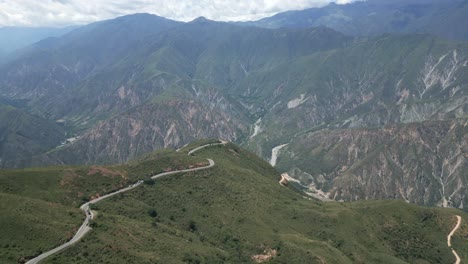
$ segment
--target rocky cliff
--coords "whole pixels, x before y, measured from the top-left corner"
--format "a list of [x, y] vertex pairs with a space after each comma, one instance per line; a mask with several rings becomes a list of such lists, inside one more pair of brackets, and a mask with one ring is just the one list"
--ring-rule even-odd
[[391, 125], [380, 128], [362, 128], [329, 130], [327, 129], [298, 136], [282, 149], [278, 167], [286, 171], [312, 191], [322, 190], [329, 199], [350, 201], [362, 199], [402, 199], [409, 202], [421, 204], [432, 204], [445, 207], [465, 208], [468, 201], [467, 193], [468, 179], [468, 121], [465, 119], [452, 121], [437, 121], [399, 125]]

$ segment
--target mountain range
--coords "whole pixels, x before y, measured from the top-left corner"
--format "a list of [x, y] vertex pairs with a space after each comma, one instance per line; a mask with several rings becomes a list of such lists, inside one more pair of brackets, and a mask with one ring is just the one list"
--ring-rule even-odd
[[313, 26], [325, 26], [350, 35], [361, 36], [378, 35], [386, 33], [427, 33], [453, 40], [468, 40], [468, 32], [465, 26], [468, 22], [467, 14], [468, 10], [468, 1], [464, 0], [394, 0], [390, 1], [382, 0], [369, 0], [365, 1], [359, 1], [349, 4], [341, 4], [331, 3], [324, 7], [285, 12], [256, 21], [238, 23], [271, 28], [285, 27], [290, 28], [305, 28]]
[[[392, 1], [391, 5], [383, 1], [374, 0], [346, 5], [330, 5], [320, 9], [289, 12], [255, 22], [242, 24], [211, 21], [203, 17], [184, 23], [146, 14], [136, 14], [80, 27], [58, 38], [44, 39], [15, 53], [15, 58], [0, 67], [0, 99], [2, 103], [0, 153], [0, 166], [12, 168], [66, 164], [124, 163], [144, 153], [163, 148], [177, 148], [199, 138], [223, 138], [250, 149], [290, 176], [290, 180], [309, 193], [329, 199], [349, 201], [364, 199], [402, 199], [416, 204], [447, 206], [466, 209], [468, 180], [467, 169], [468, 138], [467, 134], [468, 50], [463, 25], [465, 1]], [[447, 17], [449, 11], [454, 13], [444, 25], [453, 31], [436, 28], [428, 17]], [[366, 19], [385, 10], [388, 14], [376, 20]], [[452, 19], [459, 23], [457, 27], [449, 23]], [[398, 24], [395, 16], [407, 22]], [[340, 13], [345, 19], [334, 19]]]

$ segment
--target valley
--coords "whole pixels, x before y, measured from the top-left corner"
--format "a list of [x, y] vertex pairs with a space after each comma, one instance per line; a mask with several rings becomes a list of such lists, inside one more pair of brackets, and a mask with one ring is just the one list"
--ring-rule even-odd
[[[0, 263], [52, 264], [75, 263], [149, 264], [154, 263], [311, 263], [396, 264], [463, 263], [468, 261], [468, 65], [468, 0], [396, 0], [275, 2], [263, 1], [208, 3], [163, 3], [109, 2], [91, 14], [103, 1], [90, 3], [72, 0], [47, 3], [0, 2]], [[190, 10], [180, 21], [162, 17], [160, 11], [172, 18]], [[232, 21], [225, 17], [240, 17], [260, 20]], [[32, 27], [3, 27], [2, 23], [27, 25]]]
[[[33, 144], [41, 146], [37, 151], [22, 153], [20, 148], [3, 153], [2, 166], [8, 168], [44, 166], [60, 164], [77, 165], [124, 163], [144, 153], [165, 148], [178, 148], [194, 140], [204, 138], [222, 138], [248, 148], [301, 182], [307, 188], [314, 186], [318, 191], [331, 194], [330, 199], [345, 200], [397, 198], [421, 205], [449, 206], [464, 209], [468, 203], [466, 195], [467, 177], [463, 172], [467, 165], [466, 154], [468, 47], [464, 42], [455, 42], [420, 34], [353, 37], [327, 28], [277, 29], [246, 27], [201, 18], [187, 23], [182, 23], [147, 14], [136, 14], [93, 24], [74, 31], [39, 48], [31, 48], [17, 59], [0, 68], [0, 96], [6, 102], [21, 102], [20, 110], [48, 122], [61, 121], [49, 126], [59, 134], [46, 139], [55, 141], [52, 146], [42, 138], [31, 138]], [[412, 129], [399, 129], [397, 133], [412, 133], [422, 130], [445, 139], [444, 143], [426, 142], [430, 152], [415, 150], [412, 155], [416, 161], [408, 168], [397, 162], [375, 169], [364, 159], [372, 159], [379, 146], [393, 144], [397, 146], [420, 140], [409, 134], [398, 137], [387, 135], [396, 126], [412, 127]], [[327, 149], [319, 149], [306, 137], [323, 137], [323, 141], [345, 138], [338, 133], [353, 135], [344, 142], [360, 154], [354, 157], [347, 150], [336, 156], [349, 155], [348, 160], [328, 161]], [[367, 130], [376, 130], [377, 145], [368, 146], [357, 135]], [[16, 144], [13, 138], [6, 137], [5, 145]], [[117, 28], [111, 39], [101, 37]], [[56, 148], [68, 137], [74, 141]], [[272, 154], [272, 149], [286, 143], [283, 148]], [[397, 153], [380, 153], [397, 159]], [[430, 165], [411, 167], [429, 160]], [[454, 156], [449, 160], [443, 160], [444, 155]], [[121, 44], [109, 51], [116, 41]], [[456, 133], [447, 128], [454, 124]], [[388, 184], [380, 181], [388, 176]], [[379, 162], [387, 163], [382, 155]]]

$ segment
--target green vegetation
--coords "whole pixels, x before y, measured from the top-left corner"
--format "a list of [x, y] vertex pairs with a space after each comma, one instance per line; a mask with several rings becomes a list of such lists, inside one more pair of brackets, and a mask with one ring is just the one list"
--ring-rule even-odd
[[127, 168], [128, 174], [130, 178], [135, 179], [143, 178], [144, 179], [162, 172], [185, 169], [189, 167], [189, 165], [196, 165], [200, 166], [209, 164], [205, 161], [207, 160], [199, 157], [190, 157], [185, 154], [187, 153], [182, 151], [178, 152], [168, 149], [164, 149], [143, 155], [139, 158], [128, 163]]
[[57, 203], [10, 194], [0, 193], [0, 263], [17, 263], [29, 256], [34, 256], [54, 246], [57, 246], [65, 242], [72, 237], [77, 229], [82, 223], [84, 216], [78, 208], [67, 206]]
[[218, 139], [205, 139], [201, 140], [198, 140], [194, 142], [188, 144], [180, 149], [180, 152], [185, 153], [187, 153], [192, 150], [198, 147], [209, 144], [220, 143], [220, 140]]
[[[274, 29], [237, 26], [233, 24], [199, 20], [189, 23], [181, 23], [146, 14], [136, 14], [82, 27], [59, 39], [50, 40], [18, 53], [14, 59], [0, 68], [0, 97], [0, 101], [13, 107], [0, 107], [0, 167], [23, 167], [59, 164], [96, 164], [123, 163], [144, 153], [169, 146], [177, 147], [202, 137], [219, 137], [234, 140], [266, 159], [270, 157], [272, 148], [281, 144], [291, 143], [279, 153], [278, 168], [301, 180], [314, 181], [322, 191], [336, 191], [332, 197], [346, 200], [402, 197], [413, 203], [433, 206], [449, 199], [454, 208], [468, 203], [466, 195], [466, 159], [459, 150], [467, 148], [462, 132], [449, 136], [441, 149], [438, 142], [415, 145], [411, 156], [389, 154], [385, 145], [406, 146], [401, 140], [415, 134], [408, 130], [398, 138], [379, 142], [369, 148], [365, 137], [353, 137], [335, 151], [333, 140], [341, 141], [356, 128], [380, 128], [376, 136], [382, 138], [391, 124], [419, 123], [416, 131], [426, 130], [424, 121], [454, 121], [467, 116], [468, 45], [423, 34], [394, 35], [388, 34], [363, 37], [348, 36], [328, 28]], [[381, 16], [358, 16], [363, 24], [356, 27], [361, 35], [363, 28], [379, 33], [390, 32], [395, 13], [410, 25], [415, 17], [405, 17], [414, 8], [426, 17], [425, 6], [418, 6]], [[382, 2], [368, 8], [397, 9], [408, 6], [407, 1], [399, 1], [393, 8]], [[81, 135], [80, 139], [57, 149], [66, 132], [70, 135]], [[329, 141], [328, 148], [311, 143], [308, 137], [314, 131], [321, 136], [319, 142]], [[464, 20], [460, 12], [468, 8], [466, 4], [456, 8], [455, 20]], [[343, 135], [329, 140], [323, 140], [338, 129], [343, 129]], [[88, 182], [74, 190], [83, 190], [85, 198], [94, 189], [86, 189]], [[331, 16], [323, 19], [334, 21], [338, 6], [332, 5]], [[367, 19], [382, 19], [390, 28], [375, 24]], [[431, 138], [442, 138], [449, 130], [441, 130]], [[459, 156], [448, 164], [443, 160], [455, 153]], [[99, 194], [121, 183], [116, 179], [112, 186], [101, 188]], [[410, 166], [402, 166], [392, 158], [411, 162]], [[149, 174], [158, 172], [146, 168], [144, 164], [139, 167]], [[419, 147], [426, 145], [430, 151], [418, 153]], [[438, 3], [431, 1], [428, 6], [437, 10]], [[378, 163], [362, 154], [379, 157]], [[356, 3], [342, 8], [347, 8], [367, 3]], [[352, 26], [352, 22], [344, 19], [346, 26]], [[459, 168], [453, 173], [446, 167]], [[254, 137], [254, 122], [262, 120], [257, 124]], [[399, 17], [395, 27], [400, 28]], [[366, 180], [359, 180], [365, 174]]]
[[[223, 137], [237, 140], [266, 159], [278, 144], [290, 143], [280, 153], [278, 168], [308, 183], [315, 181], [321, 190], [334, 192], [331, 197], [347, 200], [404, 197], [414, 203], [433, 205], [447, 199], [455, 208], [466, 203], [466, 153], [466, 130], [468, 69], [468, 45], [439, 39], [428, 35], [383, 35], [368, 37], [350, 37], [326, 28], [286, 29], [261, 29], [200, 20], [183, 24], [147, 14], [137, 14], [86, 26], [59, 39], [52, 39], [18, 53], [15, 59], [0, 67], [0, 94], [8, 98], [0, 98], [0, 167], [9, 167], [51, 164], [88, 164], [126, 161], [154, 149], [181, 145], [198, 137]], [[139, 188], [92, 207], [100, 212], [98, 219], [92, 222], [95, 231], [76, 247], [50, 260], [56, 262], [89, 262], [91, 257], [106, 262], [248, 262], [253, 254], [276, 249], [280, 253], [272, 262], [353, 262], [450, 262], [452, 257], [442, 241], [454, 211], [424, 209], [398, 202], [368, 202], [348, 204], [324, 204], [303, 199], [300, 195], [277, 184], [277, 172], [256, 157], [233, 146], [212, 148], [192, 157], [185, 155], [189, 150], [213, 140], [192, 143], [179, 152], [164, 150], [145, 155], [125, 165], [68, 167], [0, 171], [0, 193], [9, 204], [1, 209], [4, 226], [19, 224], [28, 230], [22, 219], [32, 226], [31, 236], [39, 238], [36, 247], [14, 232], [18, 227], [10, 228], [1, 239], [6, 252], [0, 261], [18, 260], [64, 241], [75, 223], [83, 217], [75, 209], [84, 202], [143, 179], [145, 183]], [[39, 235], [42, 221], [51, 221], [51, 216], [12, 211], [10, 206], [33, 204], [38, 208], [63, 208], [56, 231]], [[212, 170], [170, 177], [155, 181], [149, 176], [165, 171], [204, 165], [208, 156], [218, 163]], [[355, 26], [361, 32], [363, 28], [379, 33], [366, 15]], [[67, 133], [82, 135], [75, 143], [57, 148]], [[252, 137], [252, 124], [261, 117], [256, 136]], [[409, 9], [396, 13], [404, 22]], [[463, 248], [463, 239], [456, 237], [453, 244]], [[394, 13], [376, 17], [391, 21]], [[416, 123], [392, 128], [388, 124]], [[464, 13], [457, 12], [456, 18], [462, 20]], [[466, 256], [467, 250], [462, 248], [460, 254]]]
[[11, 105], [2, 103], [2, 99], [0, 96], [0, 167], [24, 166], [24, 164], [27, 164], [33, 155], [37, 155], [57, 146], [61, 143], [64, 138], [65, 132], [62, 127], [49, 120], [44, 119], [40, 117], [29, 114], [23, 109], [17, 108]]
[[[269, 263], [356, 263], [453, 263], [453, 256], [446, 244], [446, 236], [452, 228], [455, 213], [467, 220], [467, 215], [460, 211], [420, 207], [399, 201], [365, 201], [353, 203], [323, 203], [303, 198], [299, 193], [278, 184], [279, 175], [272, 167], [251, 153], [230, 144], [208, 148], [196, 153], [199, 158], [213, 158], [217, 164], [212, 169], [176, 175], [156, 180], [156, 184], [142, 186], [124, 194], [115, 196], [100, 203], [95, 209], [99, 215], [93, 222], [94, 229], [81, 242], [59, 254], [47, 259], [46, 263], [250, 263], [252, 256], [270, 249], [277, 250], [277, 256], [272, 258]], [[454, 245], [461, 256], [467, 256], [468, 249], [462, 240], [466, 238], [468, 227], [465, 219], [461, 230], [454, 238]]]
[[451, 39], [462, 40], [468, 40], [468, 32], [466, 27], [461, 26], [467, 23], [468, 2], [464, 1], [448, 1], [426, 0], [424, 1], [392, 0], [392, 2], [384, 1], [373, 1], [357, 2], [353, 4], [339, 5], [332, 3], [326, 6], [318, 8], [313, 8], [297, 11], [289, 11], [282, 13], [253, 22], [244, 22], [246, 24], [270, 28], [303, 28], [321, 26], [329, 27], [349, 35], [376, 35], [386, 33], [405, 33], [409, 32], [422, 33], [427, 33], [440, 36]]
[[[206, 164], [206, 160], [199, 157], [190, 157], [183, 153], [178, 153], [173, 150], [161, 150], [141, 157], [137, 160], [124, 165], [108, 166], [54, 167], [46, 168], [35, 168], [20, 170], [0, 170], [0, 227], [0, 263], [16, 263], [63, 243], [72, 237], [83, 220], [84, 216], [78, 207], [83, 203], [96, 197], [113, 191], [129, 185], [140, 179], [148, 179], [144, 182], [154, 184], [154, 180], [148, 180], [149, 176], [165, 171], [180, 169]], [[153, 209], [146, 212], [157, 220], [157, 211]], [[99, 208], [101, 204], [92, 208]], [[92, 226], [98, 226], [96, 222]]]

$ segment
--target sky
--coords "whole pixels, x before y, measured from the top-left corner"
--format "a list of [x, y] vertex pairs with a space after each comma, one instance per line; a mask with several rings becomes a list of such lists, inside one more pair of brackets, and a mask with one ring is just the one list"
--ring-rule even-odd
[[0, 27], [9, 26], [17, 26], [40, 27], [48, 26], [57, 27], [72, 25], [80, 25], [112, 18], [124, 15], [138, 13], [150, 13], [180, 21], [189, 21], [201, 16], [214, 20], [223, 21], [237, 21], [254, 20], [273, 15], [277, 13], [289, 10], [299, 10], [312, 7], [320, 7], [332, 2], [344, 4], [354, 0], [0, 0]]

